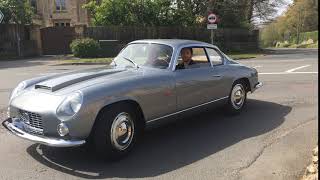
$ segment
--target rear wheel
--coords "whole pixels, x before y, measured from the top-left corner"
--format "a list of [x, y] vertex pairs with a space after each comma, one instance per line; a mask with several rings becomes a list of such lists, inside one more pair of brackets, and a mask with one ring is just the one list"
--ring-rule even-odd
[[138, 116], [135, 108], [129, 105], [123, 104], [117, 104], [112, 106], [105, 109], [100, 113], [96, 123], [93, 135], [94, 144], [95, 148], [99, 155], [103, 157], [107, 160], [114, 160], [122, 158], [130, 152], [136, 143], [139, 133], [140, 129], [138, 121]]
[[229, 95], [228, 103], [227, 103], [226, 107], [229, 113], [234, 114], [240, 113], [245, 105], [247, 97], [246, 84], [240, 81], [236, 81], [233, 85], [233, 86]]

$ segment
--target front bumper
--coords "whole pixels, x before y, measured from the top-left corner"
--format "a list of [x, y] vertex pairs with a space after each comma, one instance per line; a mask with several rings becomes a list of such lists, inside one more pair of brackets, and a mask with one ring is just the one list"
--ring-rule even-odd
[[1, 124], [8, 130], [8, 131], [17, 136], [30, 141], [46, 145], [56, 147], [70, 147], [79, 146], [85, 144], [86, 141], [84, 140], [67, 140], [55, 138], [51, 138], [40, 136], [35, 135], [28, 133], [23, 130], [23, 123], [18, 119], [14, 119], [10, 118], [6, 120]]
[[254, 88], [257, 89], [262, 87], [263, 85], [263, 83], [262, 82], [258, 82], [255, 86]]

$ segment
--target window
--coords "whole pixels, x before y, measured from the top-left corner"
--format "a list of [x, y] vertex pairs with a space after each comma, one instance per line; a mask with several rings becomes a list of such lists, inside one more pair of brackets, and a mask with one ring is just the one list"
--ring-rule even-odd
[[65, 27], [70, 27], [70, 21], [55, 21], [54, 25], [56, 26]]
[[223, 59], [221, 55], [219, 55], [221, 54], [217, 52], [217, 50], [210, 48], [206, 48], [206, 50], [208, 54], [210, 60], [213, 66], [214, 65], [219, 65], [223, 63]]
[[34, 13], [37, 13], [37, 1], [35, 0], [30, 0], [30, 4]]
[[120, 67], [131, 67], [135, 64], [139, 66], [146, 66], [156, 68], [164, 69], [168, 67], [170, 63], [173, 51], [172, 47], [166, 45], [158, 44], [141, 43], [138, 43], [134, 44], [130, 44], [122, 50], [119, 54], [114, 60], [113, 64]]
[[176, 69], [184, 69], [195, 68], [206, 67], [210, 67], [210, 63], [206, 55], [204, 48], [200, 47], [189, 47], [187, 48], [183, 48], [180, 53], [177, 64]]
[[55, 0], [56, 9], [57, 11], [61, 11], [66, 10], [66, 5], [65, 0]]

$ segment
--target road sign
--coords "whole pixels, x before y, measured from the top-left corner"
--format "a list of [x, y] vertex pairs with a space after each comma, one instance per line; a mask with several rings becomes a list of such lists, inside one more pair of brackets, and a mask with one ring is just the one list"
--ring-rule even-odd
[[217, 24], [207, 24], [207, 29], [212, 29], [210, 30], [214, 29], [217, 29], [217, 27], [218, 29]]
[[208, 24], [215, 24], [216, 23], [218, 19], [216, 15], [213, 13], [211, 13], [209, 14], [207, 20], [208, 18]]
[[4, 17], [4, 15], [1, 11], [0, 9], [0, 23], [1, 23]]

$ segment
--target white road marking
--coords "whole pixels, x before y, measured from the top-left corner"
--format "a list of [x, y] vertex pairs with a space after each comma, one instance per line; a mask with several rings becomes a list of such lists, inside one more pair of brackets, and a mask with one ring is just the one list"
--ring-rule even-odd
[[296, 70], [308, 67], [311, 65], [303, 65], [305, 66], [301, 66], [296, 68], [290, 69], [285, 72], [289, 73], [294, 72]]
[[259, 65], [257, 66], [252, 67], [255, 68], [260, 68], [264, 66]]
[[318, 74], [318, 72], [270, 72], [268, 73], [258, 73], [258, 75], [279, 75], [294, 74]]

